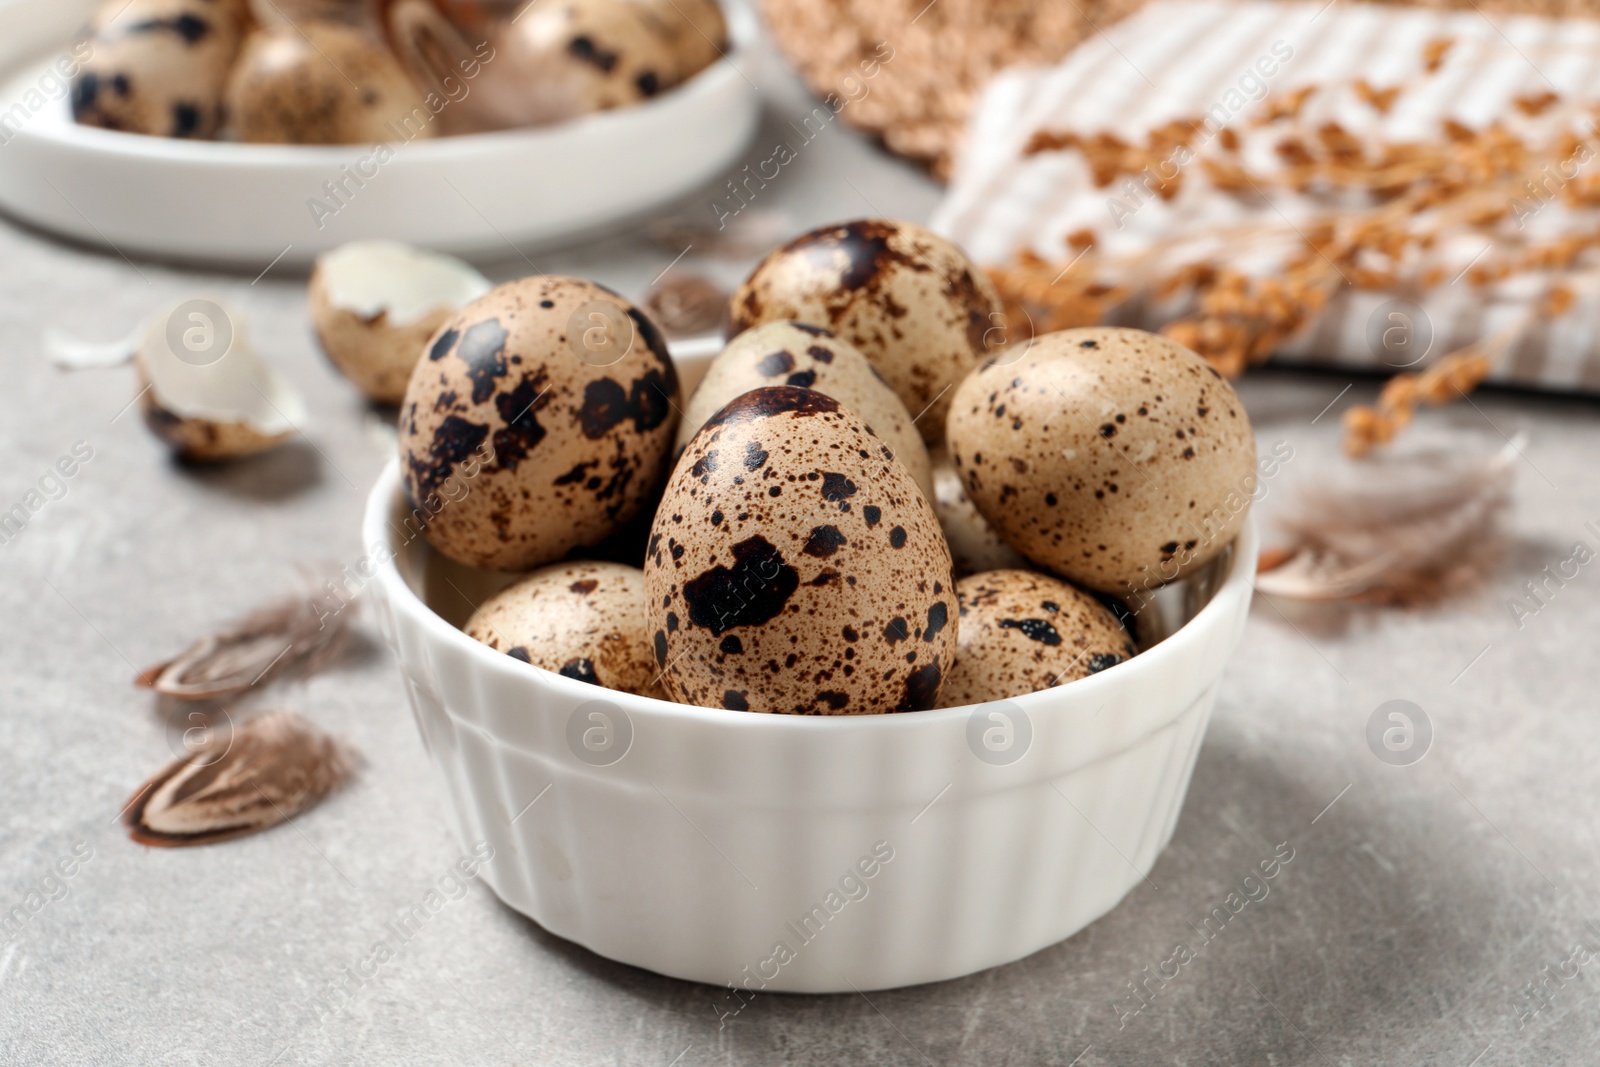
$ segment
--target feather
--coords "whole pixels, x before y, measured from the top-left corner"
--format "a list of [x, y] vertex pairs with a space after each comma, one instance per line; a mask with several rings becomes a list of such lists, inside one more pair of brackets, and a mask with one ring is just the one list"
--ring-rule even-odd
[[346, 781], [352, 772], [357, 758], [351, 749], [290, 711], [273, 711], [255, 717], [229, 734], [217, 734], [192, 754], [172, 762], [137, 789], [124, 808], [123, 820], [133, 841], [152, 846], [175, 847], [216, 843], [266, 829], [311, 807]]
[[347, 601], [339, 600], [340, 609], [326, 610], [322, 597], [301, 593], [287, 595], [267, 604], [218, 633], [200, 638], [173, 658], [145, 669], [135, 680], [136, 684], [180, 700], [211, 700], [240, 694], [271, 674], [280, 674], [293, 669], [310, 673], [332, 657], [345, 633]]
[[1514, 460], [1520, 455], [1523, 439], [1519, 436], [1489, 460], [1464, 462], [1437, 451], [1361, 462], [1359, 480], [1303, 494], [1293, 515], [1279, 522], [1289, 537], [1288, 545], [1263, 552], [1256, 580], [1257, 591], [1301, 600], [1324, 601], [1352, 600], [1409, 605], [1434, 601], [1473, 584], [1491, 569], [1505, 547], [1504, 518], [1510, 504]]

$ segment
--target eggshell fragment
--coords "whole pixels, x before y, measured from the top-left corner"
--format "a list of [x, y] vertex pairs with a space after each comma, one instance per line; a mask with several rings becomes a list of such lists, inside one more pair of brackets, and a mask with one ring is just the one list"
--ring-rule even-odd
[[151, 135], [204, 139], [215, 136], [222, 123], [224, 86], [243, 39], [248, 12], [242, 0], [110, 0], [97, 10], [85, 32], [86, 55], [72, 83], [71, 102], [74, 121], [80, 124]]
[[466, 633], [497, 651], [572, 679], [643, 696], [663, 698], [645, 624], [645, 585], [642, 571], [615, 563], [569, 562], [546, 567], [529, 574], [481, 604], [463, 627]]
[[422, 96], [384, 45], [358, 28], [335, 22], [307, 22], [300, 24], [281, 23], [262, 27], [250, 34], [228, 80], [226, 100], [237, 140], [254, 143], [316, 144], [384, 144], [434, 136], [433, 112], [426, 108]]
[[182, 458], [199, 461], [228, 460], [262, 451], [285, 442], [308, 417], [303, 400], [248, 347], [240, 315], [208, 300], [188, 300], [153, 317], [134, 359], [139, 376], [139, 401], [147, 426]]
[[890, 448], [839, 402], [815, 390], [773, 385], [742, 394], [708, 421], [679, 460], [657, 512], [644, 565], [654, 652], [670, 693], [681, 702], [738, 710], [802, 714], [855, 714], [933, 708], [955, 649], [956, 608], [950, 558], [931, 506]]
[[1028, 568], [1028, 560], [1005, 543], [979, 512], [967, 494], [961, 478], [945, 450], [941, 447], [932, 458], [932, 475], [936, 492], [931, 499], [951, 552], [955, 573], [958, 578], [985, 571]]
[[1015, 362], [990, 365], [972, 374], [957, 391], [948, 422], [949, 450], [974, 504], [1004, 539], [1038, 565], [1089, 588], [1134, 598], [1211, 560], [1231, 542], [1245, 520], [1257, 480], [1255, 445], [1249, 421], [1233, 388], [1198, 355], [1169, 339], [1137, 330], [1097, 326], [1043, 335]]
[[764, 324], [738, 336], [715, 358], [691, 400], [679, 427], [677, 451], [681, 452], [704, 422], [739, 394], [763, 386], [784, 384], [814, 389], [834, 398], [868, 425], [891, 448], [927, 498], [932, 499], [933, 486], [927, 450], [903, 404], [866, 358], [852, 345], [815, 326], [784, 321]]
[[952, 391], [999, 337], [1001, 305], [992, 283], [956, 246], [922, 227], [903, 221], [868, 219], [817, 229], [768, 254], [734, 295], [730, 304], [730, 335], [766, 322], [790, 319], [824, 327], [861, 350], [900, 397], [929, 445], [941, 442]]
[[331, 362], [372, 400], [396, 405], [403, 398], [408, 380], [426, 344], [450, 316], [491, 289], [491, 282], [463, 261], [390, 241], [351, 242], [316, 259], [308, 287], [308, 302], [314, 329]]
[[1063, 684], [1099, 672], [1136, 655], [1133, 641], [1115, 615], [1095, 598], [1058, 579], [1032, 571], [1000, 570], [971, 575], [958, 583], [960, 624], [957, 656], [940, 697], [940, 707], [954, 707], [1005, 699]]
[[594, 545], [623, 529], [655, 496], [665, 478], [678, 419], [679, 383], [663, 337], [646, 317], [617, 294], [582, 279], [540, 275], [500, 285], [455, 314], [428, 345], [409, 382], [398, 426], [402, 473], [412, 501], [430, 512], [424, 532], [435, 549], [472, 566], [517, 570], [555, 562], [577, 547]]

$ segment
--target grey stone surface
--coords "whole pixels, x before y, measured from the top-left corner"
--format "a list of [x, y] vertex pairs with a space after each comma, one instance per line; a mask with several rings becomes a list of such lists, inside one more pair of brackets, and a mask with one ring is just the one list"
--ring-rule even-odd
[[[19, 500], [79, 440], [95, 454], [0, 556], [0, 912], [52, 895], [0, 949], [0, 1063], [13, 1064], [826, 1064], [1591, 1064], [1600, 1059], [1599, 961], [1581, 967], [1574, 945], [1600, 950], [1595, 632], [1600, 622], [1600, 579], [1587, 566], [1520, 627], [1506, 604], [1539, 569], [1600, 540], [1584, 523], [1600, 519], [1600, 428], [1591, 402], [1500, 393], [1423, 416], [1425, 435], [1487, 453], [1519, 429], [1531, 434], [1516, 486], [1515, 543], [1505, 565], [1479, 593], [1429, 611], [1310, 611], [1258, 598], [1240, 650], [1229, 667], [1177, 834], [1144, 886], [1078, 936], [1013, 965], [935, 986], [859, 996], [761, 997], [719, 1027], [713, 990], [613, 964], [546, 934], [473, 884], [359, 986], [345, 1010], [321, 1020], [313, 1004], [386, 934], [385, 923], [436, 887], [457, 856], [394, 666], [367, 623], [355, 650], [326, 674], [259, 693], [246, 709], [287, 705], [354, 741], [366, 759], [356, 784], [287, 827], [218, 847], [163, 852], [132, 845], [113, 821], [128, 792], [180, 743], [145, 693], [129, 685], [133, 672], [292, 583], [296, 565], [358, 560], [362, 496], [389, 453], [380, 420], [327, 365], [310, 339], [301, 277], [203, 273], [62, 245], [10, 223], [0, 225], [0, 510]], [[126, 405], [134, 392], [128, 370], [65, 374], [46, 365], [39, 337], [50, 326], [101, 339], [119, 335], [163, 300], [217, 293], [244, 310], [257, 346], [307, 394], [315, 418], [304, 438], [271, 455], [212, 470], [170, 462]], [[926, 217], [938, 188], [838, 127], [806, 146], [746, 211], [780, 212], [787, 229], [866, 212]], [[1264, 516], [1337, 465], [1338, 412], [1374, 389], [1347, 376], [1256, 372], [1241, 387], [1264, 447], [1285, 440], [1295, 451], [1261, 507]], [[679, 250], [632, 236], [527, 257], [542, 269], [587, 274], [636, 296]], [[1143, 1006], [1129, 992], [1280, 844], [1294, 855], [1271, 884]], [[1407, 768], [1380, 763], [1364, 740], [1370, 713], [1391, 698], [1414, 701], [1434, 724], [1432, 751]], [[771, 91], [774, 115], [748, 158], [765, 158], [803, 102], [769, 59], [750, 66]], [[75, 847], [93, 854], [68, 880], [46, 881]], [[1524, 988], [1566, 968], [1537, 1014]], [[712, 189], [685, 210], [709, 221]], [[510, 252], [495, 277], [526, 272]], [[744, 264], [710, 265], [732, 280]]]

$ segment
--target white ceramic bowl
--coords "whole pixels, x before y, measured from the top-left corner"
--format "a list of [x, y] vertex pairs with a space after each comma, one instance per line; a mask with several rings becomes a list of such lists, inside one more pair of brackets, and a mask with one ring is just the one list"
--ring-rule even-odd
[[[393, 157], [379, 165], [373, 145], [329, 146], [256, 145], [145, 136], [76, 125], [47, 70], [66, 50], [98, 0], [0, 0], [0, 208], [44, 229], [120, 251], [237, 264], [255, 272], [274, 262], [302, 265], [329, 248], [357, 239], [394, 239], [461, 255], [506, 258], [625, 223], [688, 194], [727, 169], [755, 132], [760, 94], [736, 67], [756, 30], [742, 5], [728, 10], [733, 52], [686, 83], [647, 102], [552, 126], [393, 144]], [[328, 181], [342, 182], [349, 195], [332, 200], [323, 188]], [[367, 178], [358, 185], [343, 177], [347, 166]], [[336, 212], [314, 211], [313, 200]]]
[[[1176, 598], [1198, 608], [1188, 622], [1133, 659], [1080, 681], [994, 705], [883, 716], [798, 718], [686, 706], [600, 689], [498, 654], [456, 629], [474, 604], [511, 579], [454, 565], [405, 532], [399, 466], [392, 462], [371, 493], [364, 528], [380, 626], [396, 652], [424, 742], [448, 789], [450, 822], [463, 847], [494, 846], [484, 877], [503, 901], [549, 930], [609, 958], [677, 977], [756, 991], [844, 992], [938, 981], [1012, 961], [1069, 936], [1109, 910], [1146, 875], [1173, 832], [1225, 663], [1238, 641], [1248, 610], [1258, 542], [1252, 521], [1211, 577]], [[736, 1011], [746, 994], [724, 991], [725, 1011]]]

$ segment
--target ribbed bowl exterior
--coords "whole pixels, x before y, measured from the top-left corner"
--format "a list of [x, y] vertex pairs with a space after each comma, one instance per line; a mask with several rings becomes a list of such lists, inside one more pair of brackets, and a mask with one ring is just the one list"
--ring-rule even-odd
[[[498, 655], [445, 622], [418, 598], [428, 550], [415, 541], [378, 568], [376, 610], [402, 669], [420, 733], [447, 786], [450, 822], [464, 849], [485, 841], [495, 850], [483, 876], [502, 900], [549, 930], [609, 958], [681, 978], [754, 991], [845, 992], [940, 981], [1011, 961], [1069, 936], [1109, 910], [1148, 873], [1174, 829], [1225, 663], [1238, 641], [1249, 605], [1256, 550], [1255, 526], [1246, 524], [1222, 588], [1183, 628], [1136, 658], [1081, 681], [1000, 704], [899, 715], [826, 718], [762, 715], [689, 707], [598, 689]], [[365, 524], [368, 547], [390, 544], [400, 485], [392, 465], [373, 491]], [[723, 991], [729, 1011], [745, 994]]]

